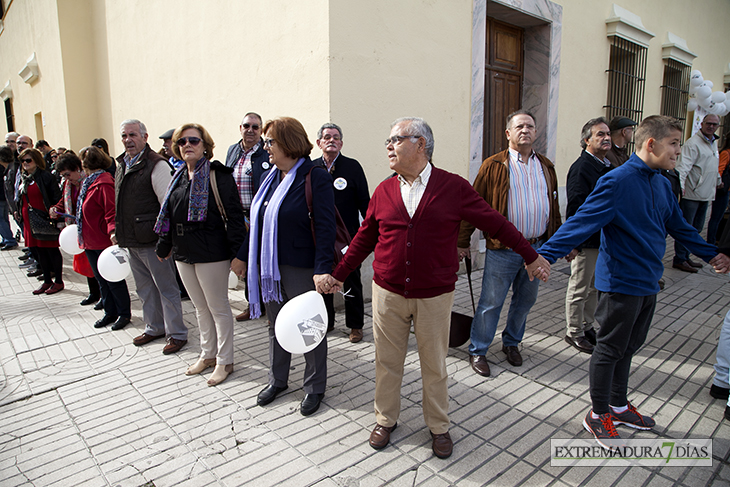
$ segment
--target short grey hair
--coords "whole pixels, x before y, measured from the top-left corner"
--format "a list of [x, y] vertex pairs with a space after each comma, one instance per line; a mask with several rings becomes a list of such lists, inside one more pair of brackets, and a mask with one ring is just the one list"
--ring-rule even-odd
[[138, 125], [139, 127], [140, 134], [143, 136], [147, 134], [147, 129], [145, 125], [140, 120], [134, 119], [128, 119], [123, 121], [120, 125], [120, 131], [122, 130], [124, 126], [129, 125]]
[[20, 135], [19, 133], [15, 132], [10, 132], [5, 135], [6, 139], [8, 136], [13, 136], [17, 139]]
[[396, 125], [408, 121], [410, 130], [408, 135], [413, 135], [425, 138], [426, 144], [425, 148], [428, 161], [432, 162], [432, 156], [434, 148], [434, 138], [432, 130], [428, 124], [424, 119], [417, 117], [403, 117], [394, 121], [391, 125], [391, 129]]
[[609, 125], [607, 119], [604, 117], [598, 117], [588, 121], [583, 127], [581, 131], [581, 138], [580, 143], [581, 147], [585, 150], [587, 146], [586, 140], [592, 136], [592, 128], [597, 125], [604, 124], [608, 126]]
[[247, 112], [242, 119], [241, 124], [242, 126], [243, 124], [245, 119], [250, 116], [257, 118], [259, 120], [259, 124], [262, 125], [263, 125], [263, 121], [261, 116], [258, 113], [254, 112]]
[[343, 134], [341, 128], [337, 125], [333, 123], [329, 122], [322, 125], [317, 132], [317, 140], [323, 139], [322, 138], [324, 130], [329, 129], [334, 129], [338, 131], [341, 141], [343, 138]]

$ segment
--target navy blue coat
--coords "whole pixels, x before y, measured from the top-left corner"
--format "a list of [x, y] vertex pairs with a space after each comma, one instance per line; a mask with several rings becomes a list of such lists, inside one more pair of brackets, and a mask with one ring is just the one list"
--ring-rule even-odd
[[[313, 213], [317, 243], [315, 248], [305, 196], [305, 176], [314, 165], [308, 157], [299, 168], [292, 184], [280, 207], [278, 217], [278, 257], [279, 265], [286, 265], [303, 268], [314, 268], [314, 275], [330, 273], [333, 269], [336, 226], [333, 186], [332, 179], [325, 169], [315, 169], [312, 173]], [[237, 258], [243, 261], [248, 261], [249, 235], [238, 252]], [[259, 217], [260, 229], [263, 225], [263, 211], [258, 215], [251, 215], [251, 219]], [[273, 193], [274, 183], [265, 197], [267, 201]], [[267, 173], [261, 177], [261, 183], [265, 180]]]
[[[258, 150], [253, 153], [251, 157], [253, 185], [253, 191], [254, 195], [258, 190], [263, 174], [270, 168], [269, 161], [269, 153], [264, 149], [262, 141], [260, 141], [261, 143]], [[241, 140], [238, 142], [230, 146], [227, 152], [225, 164], [226, 167], [233, 167], [240, 159], [243, 152], [241, 144]]]

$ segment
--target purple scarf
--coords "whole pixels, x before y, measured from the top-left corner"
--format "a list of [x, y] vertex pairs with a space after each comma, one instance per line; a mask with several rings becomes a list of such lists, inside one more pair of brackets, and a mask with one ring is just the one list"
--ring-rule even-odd
[[[191, 185], [188, 208], [188, 222], [204, 222], [207, 218], [207, 213], [209, 190], [210, 162], [205, 156], [199, 160], [196, 164]], [[168, 205], [170, 196], [172, 192], [176, 187], [183, 173], [187, 172], [187, 165], [183, 164], [176, 171], [168, 186], [154, 229], [157, 234], [162, 235], [169, 232], [170, 223], [168, 213]]]

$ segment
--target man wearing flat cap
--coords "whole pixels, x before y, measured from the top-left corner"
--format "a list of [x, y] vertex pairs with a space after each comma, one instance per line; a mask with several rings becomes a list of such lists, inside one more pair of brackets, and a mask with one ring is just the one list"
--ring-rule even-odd
[[611, 163], [613, 167], [618, 167], [628, 160], [630, 156], [626, 147], [633, 137], [634, 128], [637, 124], [632, 120], [626, 117], [616, 116], [609, 123], [610, 134], [612, 143], [611, 148], [605, 156]]
[[175, 169], [182, 165], [183, 161], [177, 160], [174, 156], [172, 150], [172, 137], [175, 129], [170, 129], [158, 137], [163, 140], [163, 146], [158, 152], [158, 154], [166, 158]]

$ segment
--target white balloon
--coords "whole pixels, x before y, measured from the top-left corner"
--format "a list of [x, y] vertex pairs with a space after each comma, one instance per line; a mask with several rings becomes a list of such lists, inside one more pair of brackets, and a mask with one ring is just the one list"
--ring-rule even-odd
[[718, 103], [724, 103], [726, 98], [725, 93], [720, 91], [716, 91], [711, 94], [711, 98], [713, 102]]
[[703, 80], [704, 81], [701, 76], [697, 78], [691, 78], [690, 83], [690, 87], [697, 87], [702, 84]]
[[716, 103], [712, 110], [712, 113], [716, 115], [721, 115], [725, 112], [726, 108], [726, 107], [725, 103]]
[[293, 298], [286, 303], [278, 313], [275, 325], [275, 332], [276, 338], [282, 348], [291, 353], [302, 354], [309, 352], [318, 346], [326, 334], [328, 315], [322, 296], [315, 291], [309, 291]]
[[689, 96], [692, 97], [696, 97], [697, 92], [699, 88], [699, 84], [698, 86], [691, 86], [689, 89]]
[[712, 93], [711, 87], [703, 85], [702, 85], [698, 88], [697, 93], [697, 97], [701, 99], [711, 97]]
[[236, 288], [238, 284], [238, 276], [232, 271], [230, 271], [228, 278], [228, 288], [231, 289], [236, 289]]
[[713, 88], [714, 84], [711, 80], [705, 80], [703, 83], [710, 88]]
[[78, 228], [76, 224], [71, 224], [73, 225], [66, 226], [61, 232], [59, 236], [59, 244], [61, 249], [72, 255], [76, 255], [82, 253], [83, 251], [78, 244]]
[[124, 280], [131, 273], [131, 269], [129, 261], [129, 256], [126, 250], [117, 245], [113, 245], [105, 249], [100, 255], [97, 264], [99, 272], [104, 279], [111, 282], [116, 282]]
[[688, 102], [687, 107], [687, 111], [694, 111], [696, 110], [698, 106], [698, 102], [694, 99], [690, 99]]
[[692, 79], [697, 78], [702, 78], [701, 72], [698, 70], [694, 70], [690, 73]]
[[730, 91], [729, 91], [725, 93], [726, 99], [725, 104], [726, 102], [726, 105], [730, 106]]

